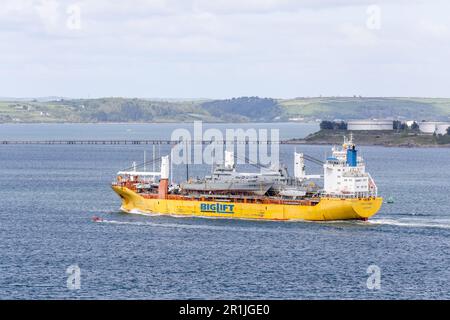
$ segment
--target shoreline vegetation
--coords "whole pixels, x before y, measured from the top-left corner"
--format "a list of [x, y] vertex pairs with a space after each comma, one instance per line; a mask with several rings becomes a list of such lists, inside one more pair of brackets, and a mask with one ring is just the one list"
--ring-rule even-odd
[[25, 99], [4, 98], [0, 100], [0, 123], [164, 123], [201, 121], [213, 123], [278, 122], [319, 122], [323, 120], [377, 119], [449, 121], [450, 117], [450, 98], [409, 98], [355, 97], [302, 97], [291, 99], [280, 99], [253, 97], [243, 97], [217, 100], [199, 99], [147, 99], [125, 98], [70, 99], [54, 97], [47, 98]]
[[416, 147], [450, 147], [450, 135], [439, 135], [425, 134], [406, 132], [382, 131], [358, 131], [336, 130], [320, 130], [302, 139], [292, 139], [286, 142], [288, 143], [297, 144], [297, 143], [319, 145], [338, 145], [342, 144], [343, 136], [349, 136], [351, 132], [358, 145], [393, 147], [407, 147], [411, 148]]

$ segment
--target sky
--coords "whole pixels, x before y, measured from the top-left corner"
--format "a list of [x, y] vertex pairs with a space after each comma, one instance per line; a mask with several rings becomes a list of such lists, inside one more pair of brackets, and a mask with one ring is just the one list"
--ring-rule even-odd
[[60, 96], [72, 98], [119, 97], [162, 98], [226, 98], [242, 96], [285, 98], [316, 96], [353, 96], [450, 97], [450, 0], [381, 0], [377, 1], [337, 0], [63, 0], [0, 0], [0, 97], [29, 97]]

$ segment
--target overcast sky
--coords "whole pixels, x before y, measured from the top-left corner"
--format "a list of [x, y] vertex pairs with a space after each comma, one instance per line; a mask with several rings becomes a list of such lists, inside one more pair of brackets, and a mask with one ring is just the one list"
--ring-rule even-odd
[[35, 97], [39, 96], [94, 97], [112, 96], [178, 98], [222, 98], [240, 96], [255, 96], [282, 98], [323, 95], [406, 96], [450, 97], [450, 0], [381, 0], [377, 1], [337, 0], [79, 0], [0, 0], [0, 97]]

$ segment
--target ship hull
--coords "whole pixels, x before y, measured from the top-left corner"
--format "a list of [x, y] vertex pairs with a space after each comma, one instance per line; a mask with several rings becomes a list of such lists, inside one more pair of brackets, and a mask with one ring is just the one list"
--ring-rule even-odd
[[313, 205], [273, 204], [254, 203], [206, 201], [182, 199], [168, 199], [146, 198], [139, 194], [125, 187], [119, 186], [113, 186], [113, 190], [122, 198], [122, 204], [121, 209], [126, 212], [135, 212], [152, 214], [156, 213], [183, 216], [215, 217], [220, 218], [250, 219], [265, 220], [308, 220], [312, 221], [355, 220], [365, 220], [376, 214], [379, 210], [382, 204], [382, 197], [362, 198], [321, 198], [317, 204]]

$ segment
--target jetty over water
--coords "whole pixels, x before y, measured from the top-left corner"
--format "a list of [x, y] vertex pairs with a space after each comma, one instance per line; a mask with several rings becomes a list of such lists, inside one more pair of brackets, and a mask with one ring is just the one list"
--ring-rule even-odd
[[0, 140], [0, 144], [7, 145], [175, 145], [180, 143], [199, 144], [208, 145], [215, 142], [219, 144], [222, 143], [247, 144], [303, 144], [303, 140], [293, 140], [271, 141], [248, 140], [220, 141], [192, 140], [188, 141], [184, 140], [179, 141], [171, 140], [118, 140], [114, 139], [108, 140], [94, 140], [90, 139], [88, 140]]

